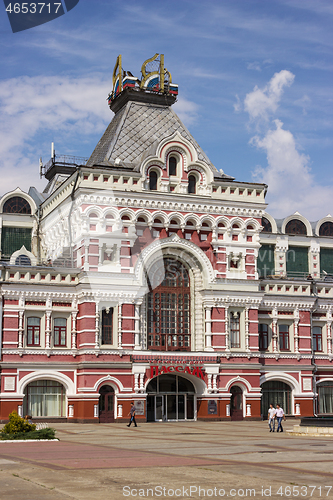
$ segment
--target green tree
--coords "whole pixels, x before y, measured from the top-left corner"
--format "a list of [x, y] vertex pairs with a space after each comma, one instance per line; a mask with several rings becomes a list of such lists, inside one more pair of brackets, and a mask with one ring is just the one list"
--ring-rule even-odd
[[36, 430], [36, 426], [35, 424], [31, 424], [19, 416], [17, 412], [13, 411], [9, 416], [9, 421], [3, 428], [0, 432], [3, 434], [12, 434], [25, 433], [30, 432]]

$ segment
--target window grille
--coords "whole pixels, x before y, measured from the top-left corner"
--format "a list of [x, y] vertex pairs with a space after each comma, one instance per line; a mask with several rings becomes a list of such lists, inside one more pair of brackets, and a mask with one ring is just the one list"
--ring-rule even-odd
[[17, 196], [8, 199], [4, 204], [3, 209], [3, 213], [12, 213], [27, 214], [31, 214], [31, 207], [27, 200], [21, 197]]
[[12, 254], [23, 246], [29, 251], [31, 251], [31, 228], [8, 227], [4, 226], [2, 229], [1, 242], [1, 248], [2, 258], [6, 258], [9, 259]]

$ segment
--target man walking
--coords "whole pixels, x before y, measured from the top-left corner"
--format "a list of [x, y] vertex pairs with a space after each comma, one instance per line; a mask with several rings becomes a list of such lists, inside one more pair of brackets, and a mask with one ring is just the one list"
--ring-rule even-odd
[[275, 422], [276, 410], [271, 403], [268, 411], [269, 426], [270, 432], [275, 432]]
[[280, 406], [278, 403], [276, 406], [276, 416], [278, 423], [277, 431], [278, 433], [280, 428], [280, 432], [283, 432], [282, 421], [283, 418], [285, 422], [285, 416], [284, 411]]
[[130, 403], [132, 404], [130, 411], [128, 415], [130, 415], [130, 420], [128, 425], [126, 426], [130, 427], [132, 422], [134, 423], [135, 427], [137, 427], [136, 421], [135, 418], [135, 404], [134, 402]]

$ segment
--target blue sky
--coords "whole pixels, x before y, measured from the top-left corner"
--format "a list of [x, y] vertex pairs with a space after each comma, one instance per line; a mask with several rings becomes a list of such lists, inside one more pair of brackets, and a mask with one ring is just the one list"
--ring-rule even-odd
[[139, 77], [142, 63], [157, 52], [165, 54], [165, 64], [175, 83], [179, 83], [179, 98], [174, 108], [216, 167], [242, 181], [259, 181], [268, 183], [268, 212], [279, 219], [297, 211], [314, 221], [333, 213], [332, 69], [332, 46], [333, 4], [331, 0], [235, 0], [150, 2], [146, 1], [80, 0], [79, 4], [64, 16], [36, 28], [13, 34], [4, 11], [0, 19], [1, 59], [0, 86], [0, 168], [3, 194], [19, 186], [26, 191], [31, 184], [42, 190], [46, 181], [39, 179], [38, 165], [40, 155], [46, 162], [50, 155], [50, 144], [54, 140], [57, 153], [89, 156], [113, 115], [107, 106], [106, 97], [112, 89], [111, 76], [118, 53], [122, 55], [124, 68]]

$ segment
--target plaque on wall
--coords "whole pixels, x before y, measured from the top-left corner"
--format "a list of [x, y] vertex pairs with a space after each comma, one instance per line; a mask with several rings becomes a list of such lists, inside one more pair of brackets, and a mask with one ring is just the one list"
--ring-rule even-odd
[[4, 390], [7, 391], [15, 391], [15, 378], [17, 377], [7, 376], [5, 377], [4, 386]]
[[312, 382], [311, 378], [303, 378], [303, 390], [306, 391], [311, 391], [312, 389]]
[[217, 400], [209, 400], [208, 403], [208, 414], [217, 414]]
[[144, 401], [136, 401], [135, 404], [135, 412], [136, 416], [139, 415], [143, 415], [145, 414], [144, 407]]

